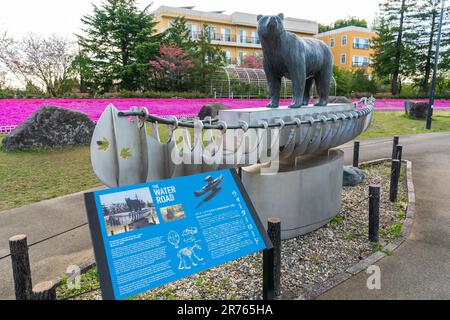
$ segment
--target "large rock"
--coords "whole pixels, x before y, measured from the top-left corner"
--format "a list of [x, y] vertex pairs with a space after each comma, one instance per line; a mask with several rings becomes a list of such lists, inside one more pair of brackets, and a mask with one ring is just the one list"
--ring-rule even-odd
[[199, 116], [200, 120], [204, 120], [207, 117], [211, 117], [213, 118], [218, 116], [220, 110], [227, 110], [231, 108], [221, 103], [215, 102], [212, 103], [209, 103], [203, 106], [198, 115], [198, 118]]
[[412, 117], [425, 119], [427, 117], [428, 111], [429, 103], [425, 102], [420, 102], [408, 100], [404, 102], [405, 112]]
[[349, 166], [345, 166], [343, 172], [343, 186], [346, 187], [353, 186], [351, 187], [356, 186], [360, 184], [364, 181], [365, 176], [364, 172], [360, 169], [355, 167]]
[[27, 120], [20, 125], [3, 140], [3, 147], [4, 151], [15, 150], [36, 149], [86, 145], [90, 144], [95, 125], [84, 113], [67, 109], [49, 106], [43, 106], [32, 114]]

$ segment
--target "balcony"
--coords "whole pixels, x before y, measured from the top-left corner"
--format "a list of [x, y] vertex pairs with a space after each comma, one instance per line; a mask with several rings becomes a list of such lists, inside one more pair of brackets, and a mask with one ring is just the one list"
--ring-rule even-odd
[[[211, 33], [210, 36], [211, 37], [211, 41], [218, 42], [220, 42], [217, 44], [224, 44], [237, 45], [237, 46], [241, 45], [251, 47], [260, 47], [260, 42], [259, 38], [255, 37], [236, 37], [236, 35], [231, 34], [227, 34]], [[200, 39], [202, 32], [200, 31], [196, 31], [198, 32], [191, 32], [191, 39], [196, 40]]]
[[353, 61], [352, 64], [353, 67], [368, 67], [369, 65], [369, 63], [367, 62], [357, 62]]
[[354, 49], [361, 49], [368, 50], [369, 48], [369, 44], [367, 43], [354, 43], [353, 46]]

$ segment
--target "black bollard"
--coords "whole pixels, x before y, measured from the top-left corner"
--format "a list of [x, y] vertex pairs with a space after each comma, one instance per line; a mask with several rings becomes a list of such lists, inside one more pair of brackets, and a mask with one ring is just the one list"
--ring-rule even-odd
[[396, 159], [397, 150], [397, 146], [399, 143], [399, 138], [398, 136], [394, 136], [393, 141], [392, 158], [392, 159]]
[[272, 217], [268, 219], [268, 233], [269, 237], [272, 242], [274, 250], [274, 286], [275, 296], [280, 296], [281, 294], [281, 235], [281, 220], [278, 218]]
[[275, 292], [274, 271], [274, 248], [272, 247], [263, 251], [263, 300], [274, 300], [275, 296]]
[[379, 216], [380, 194], [380, 186], [374, 185], [369, 187], [369, 242], [379, 243]]
[[401, 164], [402, 163], [398, 160], [392, 160], [391, 176], [390, 189], [390, 201], [392, 202], [396, 202], [398, 193], [398, 186], [400, 174]]
[[402, 159], [402, 155], [403, 147], [400, 145], [398, 145], [396, 149], [396, 157], [395, 159], [399, 160], [401, 163]]
[[353, 162], [353, 167], [359, 168], [359, 157], [360, 143], [359, 141], [355, 141], [354, 143]]

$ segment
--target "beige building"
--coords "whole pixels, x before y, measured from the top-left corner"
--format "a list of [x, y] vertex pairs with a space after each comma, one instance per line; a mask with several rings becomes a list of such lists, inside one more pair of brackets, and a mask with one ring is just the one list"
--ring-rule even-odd
[[352, 26], [350, 26], [318, 34], [315, 37], [324, 41], [330, 48], [334, 57], [334, 64], [339, 67], [347, 70], [362, 69], [366, 70], [370, 75], [372, 72], [372, 57], [374, 53], [373, 49], [370, 48], [370, 42], [376, 35], [371, 29]]
[[[153, 12], [158, 23], [157, 28], [160, 33], [169, 28], [173, 20], [178, 17], [184, 17], [191, 32], [192, 37], [195, 39], [205, 24], [211, 27], [211, 37], [213, 43], [220, 46], [225, 53], [229, 63], [239, 65], [245, 56], [250, 54], [258, 56], [262, 55], [262, 51], [257, 32], [257, 15], [240, 12], [235, 12], [230, 15], [225, 14], [222, 12], [209, 12], [194, 10], [194, 7], [176, 7], [162, 6]], [[312, 37], [318, 33], [318, 22], [288, 17], [284, 20], [285, 29], [299, 36], [308, 37]]]

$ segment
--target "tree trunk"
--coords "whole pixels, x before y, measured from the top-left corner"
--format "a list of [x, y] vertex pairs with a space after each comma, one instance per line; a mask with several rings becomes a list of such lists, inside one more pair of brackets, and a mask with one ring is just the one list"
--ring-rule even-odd
[[407, 0], [402, 0], [402, 3], [400, 11], [401, 15], [400, 16], [400, 20], [399, 31], [396, 44], [395, 67], [392, 78], [391, 91], [392, 95], [396, 95], [399, 93], [398, 78], [399, 80], [400, 67], [401, 61], [400, 63], [403, 40], [402, 42], [403, 34], [404, 19], [405, 9], [405, 1]]
[[427, 58], [425, 68], [425, 72], [424, 77], [422, 83], [422, 92], [428, 92], [429, 90], [429, 83], [431, 72], [432, 63], [431, 65], [432, 58], [432, 53], [434, 39], [434, 35], [436, 27], [436, 21], [437, 13], [436, 8], [433, 8], [432, 15], [432, 19], [431, 32], [428, 47]]

